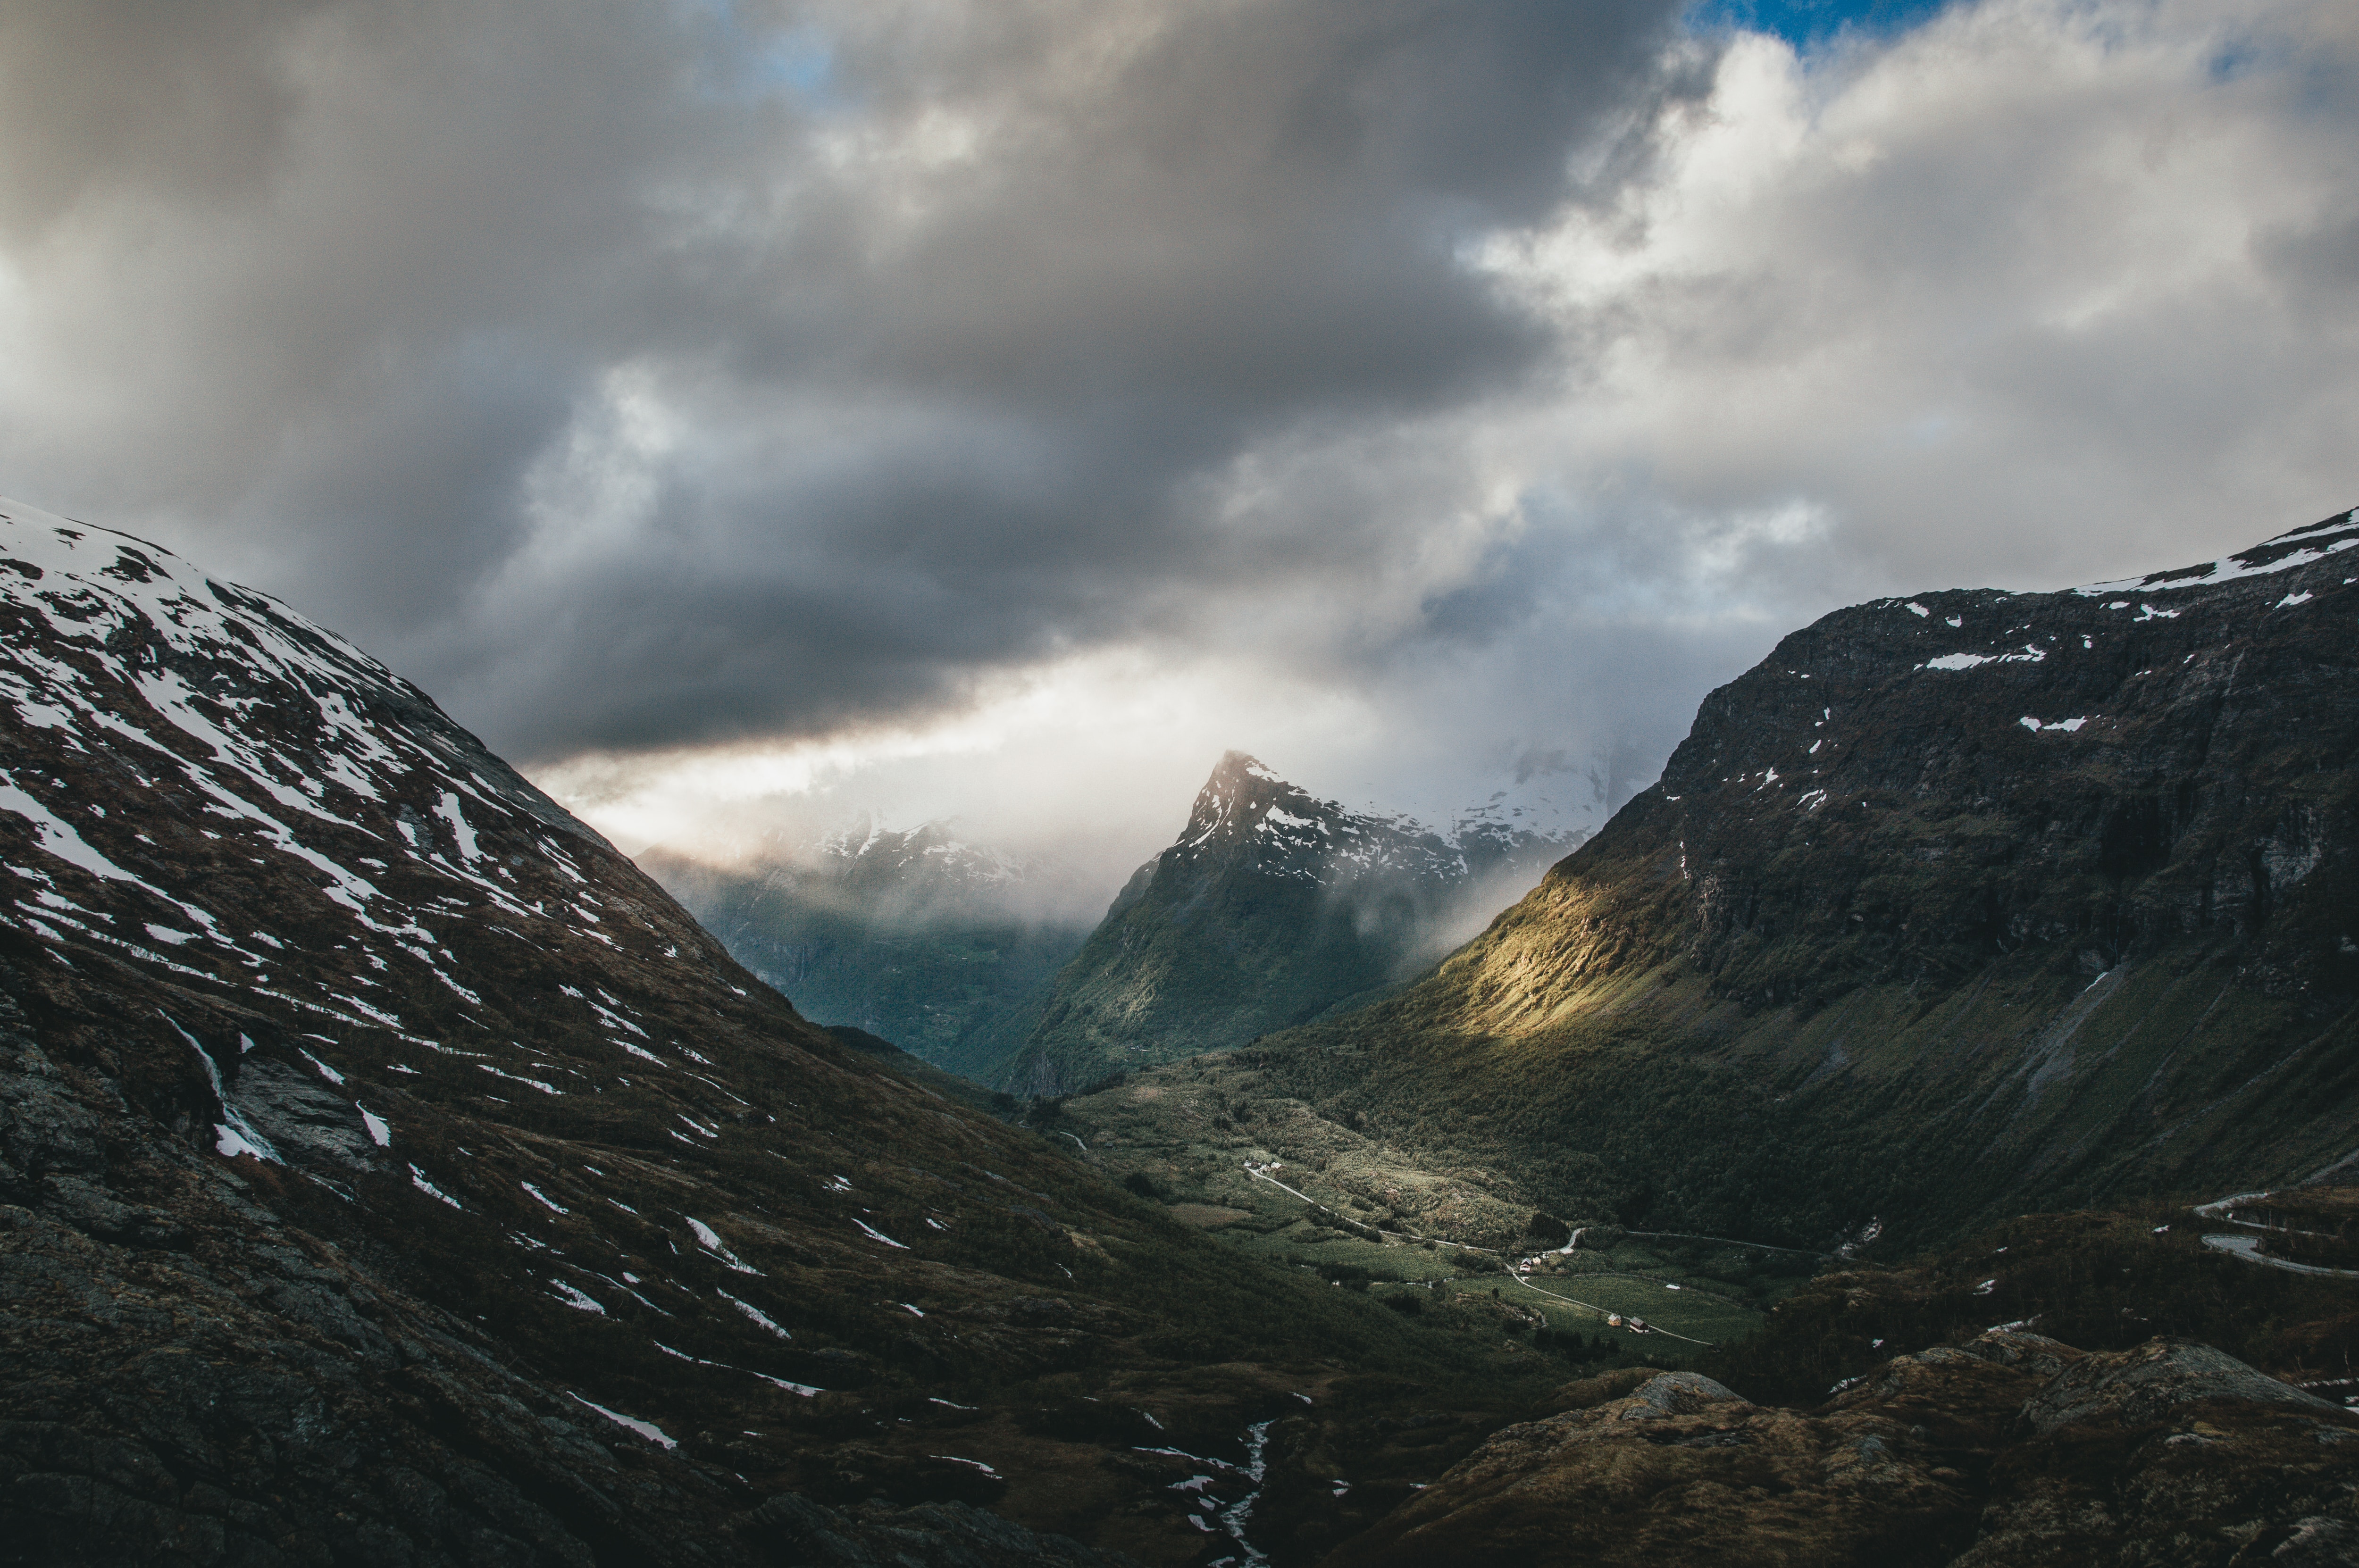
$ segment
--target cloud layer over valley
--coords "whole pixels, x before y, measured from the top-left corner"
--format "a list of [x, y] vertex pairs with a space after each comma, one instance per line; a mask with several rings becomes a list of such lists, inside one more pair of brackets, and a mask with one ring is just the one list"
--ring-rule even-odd
[[624, 841], [728, 839], [777, 806], [965, 816], [1016, 840], [1088, 824], [1117, 863], [1166, 840], [1220, 751], [1242, 746], [1320, 792], [1442, 814], [1523, 774], [1618, 799], [1660, 763], [1702, 694], [1819, 611], [1874, 593], [1957, 585], [2043, 588], [2204, 559], [2359, 500], [2347, 437], [2359, 419], [2359, 17], [2330, 0], [1995, 0], [1796, 42], [1655, 1], [1571, 6], [1546, 0], [864, 0], [840, 3], [243, 0], [173, 8], [45, 0], [0, 26], [0, 492], [140, 533], [287, 599], [383, 655]]

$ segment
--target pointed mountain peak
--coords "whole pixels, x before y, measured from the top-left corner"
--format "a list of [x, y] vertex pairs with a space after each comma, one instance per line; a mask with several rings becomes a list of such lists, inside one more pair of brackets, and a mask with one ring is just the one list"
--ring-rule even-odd
[[1252, 755], [1236, 750], [1230, 750], [1223, 755], [1209, 779], [1207, 787], [1227, 782], [1240, 783], [1248, 779], [1283, 785], [1287, 782]]
[[1233, 750], [1223, 754], [1197, 796], [1180, 845], [1192, 849], [1217, 841], [1232, 841], [1249, 834], [1277, 810], [1282, 817], [1300, 821], [1332, 812], [1333, 806], [1323, 806], [1247, 753]]

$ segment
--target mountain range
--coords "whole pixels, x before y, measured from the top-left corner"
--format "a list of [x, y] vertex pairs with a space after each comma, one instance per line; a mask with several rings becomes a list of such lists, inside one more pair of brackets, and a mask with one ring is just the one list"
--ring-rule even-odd
[[2056, 593], [1951, 590], [1843, 609], [1784, 639], [1760, 665], [1709, 697], [1658, 782], [1430, 976], [1367, 1009], [1269, 1037], [1221, 1069], [1333, 1125], [1370, 1129], [1439, 1162], [1510, 1172], [1505, 1206], [1831, 1249], [1875, 1230], [1890, 1244], [1943, 1239], [2012, 1211], [2328, 1177], [2359, 1157], [2359, 514], [2339, 514], [2215, 562]]
[[[636, 867], [383, 665], [286, 607], [139, 540], [0, 501], [0, 1563], [1377, 1564], [1435, 1562], [2312, 1564], [2359, 1561], [2359, 1188], [2333, 1184], [2359, 1151], [2356, 512], [2200, 567], [2061, 593], [1936, 592], [1835, 611], [1708, 699], [1663, 774], [1462, 947], [1431, 951], [1485, 878], [1531, 877], [1563, 847], [1353, 814], [1234, 752], [1056, 979], [1006, 1080], [1058, 1091], [1019, 1125], [869, 1030], [815, 1025]], [[899, 914], [1010, 869], [936, 829], [871, 829], [828, 876]]]
[[950, 1072], [1027, 1096], [1056, 1095], [1131, 1066], [1228, 1047], [1371, 993], [1433, 960], [1521, 892], [1585, 834], [1556, 802], [1503, 790], [1439, 830], [1400, 813], [1354, 812], [1304, 792], [1239, 752], [1215, 766], [1176, 842], [1135, 871], [1094, 928], [1037, 914], [1044, 883], [1071, 880], [1071, 871], [969, 842], [948, 822], [894, 830], [871, 816], [804, 845], [777, 833], [719, 863], [657, 846], [636, 859], [751, 970], [791, 995], [811, 1018], [875, 1034]]

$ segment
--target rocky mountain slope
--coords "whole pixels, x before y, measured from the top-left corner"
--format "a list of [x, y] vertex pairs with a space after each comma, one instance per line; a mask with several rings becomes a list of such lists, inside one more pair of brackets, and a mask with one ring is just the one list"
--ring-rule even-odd
[[[2359, 1416], [2270, 1379], [2205, 1346], [2158, 1339], [2131, 1351], [2092, 1355], [2041, 1334], [2004, 1329], [1886, 1361], [1871, 1380], [1811, 1412], [1761, 1406], [1698, 1372], [1661, 1372], [1618, 1398], [1500, 1432], [1462, 1465], [1328, 1560], [1334, 1568], [1461, 1562], [1648, 1565], [1696, 1557], [1734, 1564], [1854, 1563], [1886, 1568], [2046, 1563], [2349, 1563], [2359, 1544], [2346, 1494], [2359, 1473]], [[1749, 1495], [1759, 1500], [1740, 1510], [1726, 1499]]]
[[989, 848], [963, 842], [945, 822], [898, 830], [867, 820], [808, 846], [766, 840], [737, 867], [721, 867], [659, 848], [638, 855], [637, 863], [685, 905], [739, 960], [766, 982], [794, 997], [800, 1011], [818, 1022], [847, 1025], [888, 1040], [941, 1068], [979, 1080], [1020, 1045], [1035, 1024], [1045, 988], [1087, 937], [1087, 927], [1034, 916], [1022, 909], [1021, 892], [1033, 869]]
[[1446, 835], [1403, 817], [1354, 813], [1310, 795], [1242, 752], [1229, 752], [1212, 770], [1177, 842], [1137, 870], [1049, 994], [1035, 1032], [995, 1079], [1016, 1092], [1041, 1097], [1074, 1090], [1115, 1071], [1240, 1044], [1265, 1032], [1304, 1022], [1346, 999], [1386, 984], [1432, 956], [1436, 934], [1472, 900], [1510, 897], [1571, 845], [1500, 815], [1478, 815]]
[[[1677, 1373], [1623, 1368], [1567, 1384], [1541, 1419], [1499, 1431], [1439, 1481], [1329, 1558], [1330, 1568], [1435, 1562], [1647, 1564], [1700, 1557], [1730, 1563], [1996, 1564], [2342, 1564], [2359, 1560], [2359, 1422], [2347, 1362], [2359, 1331], [2359, 1275], [2306, 1275], [2238, 1262], [2208, 1246], [2216, 1214], [2157, 1204], [2134, 1212], [2025, 1216], [1908, 1266], [1833, 1271], [1780, 1305], [1766, 1332]], [[2347, 1206], [2345, 1187], [2308, 1199]]]
[[1983, 1216], [2136, 1192], [2272, 1184], [2343, 1164], [2359, 1146], [2359, 514], [2340, 514], [2219, 561], [2060, 593], [1952, 590], [1844, 609], [1787, 638], [1756, 668], [1711, 696], [1660, 779], [1431, 978], [1375, 1007], [1265, 1041], [1247, 1064], [1266, 1091], [1407, 1148], [1515, 1173], [1510, 1199], [1572, 1217], [1828, 1247], [1878, 1227], [1892, 1240], [1951, 1233]]
[[591, 1563], [896, 1561], [1193, 1563], [1245, 1551], [1246, 1522], [1334, 1531], [1343, 1504], [1307, 1484], [1252, 1512], [1262, 1490], [1310, 1461], [1254, 1434], [1305, 1400], [1329, 1400], [1348, 1427], [1353, 1378], [1438, 1378], [1493, 1409], [1518, 1377], [1499, 1355], [1229, 1251], [1027, 1135], [929, 1090], [802, 1020], [633, 867], [380, 664], [264, 596], [219, 582], [145, 543], [0, 502], [0, 1561]]

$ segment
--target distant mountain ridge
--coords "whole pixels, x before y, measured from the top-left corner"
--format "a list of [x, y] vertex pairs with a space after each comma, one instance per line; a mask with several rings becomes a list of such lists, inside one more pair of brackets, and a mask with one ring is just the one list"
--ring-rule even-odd
[[1038, 868], [992, 847], [969, 842], [949, 820], [895, 829], [869, 812], [852, 824], [803, 842], [774, 829], [732, 866], [716, 865], [658, 847], [636, 858], [746, 966], [822, 1024], [842, 1024], [884, 1038], [939, 1067], [979, 1081], [1026, 1037], [1037, 1017], [1039, 994], [1088, 934], [1086, 925], [1027, 914], [1022, 893]]
[[1387, 873], [1451, 880], [1474, 874], [1470, 851], [1478, 861], [1492, 851], [1513, 856], [1519, 836], [1485, 822], [1473, 846], [1459, 843], [1406, 815], [1351, 812], [1336, 802], [1319, 800], [1242, 752], [1225, 752], [1197, 797], [1178, 844], [1156, 863], [1176, 853], [1186, 861], [1218, 856], [1254, 840], [1252, 861], [1264, 875], [1292, 877], [1336, 887]]
[[1473, 814], [1447, 834], [1404, 816], [1354, 812], [1310, 795], [1242, 752], [1226, 752], [1199, 793], [1178, 841], [1136, 871], [1048, 996], [1038, 1028], [995, 1077], [1004, 1087], [1036, 1096], [1071, 1091], [1115, 1070], [1235, 1045], [1402, 978], [1405, 969], [1437, 952], [1437, 935], [1492, 889], [1501, 903], [1577, 843]]
[[848, 886], [872, 894], [904, 889], [948, 903], [1023, 881], [1027, 865], [995, 849], [970, 843], [958, 835], [953, 820], [929, 821], [908, 829], [891, 829], [875, 813], [865, 813], [859, 822], [822, 836], [816, 847], [822, 862], [842, 868], [836, 876]]

